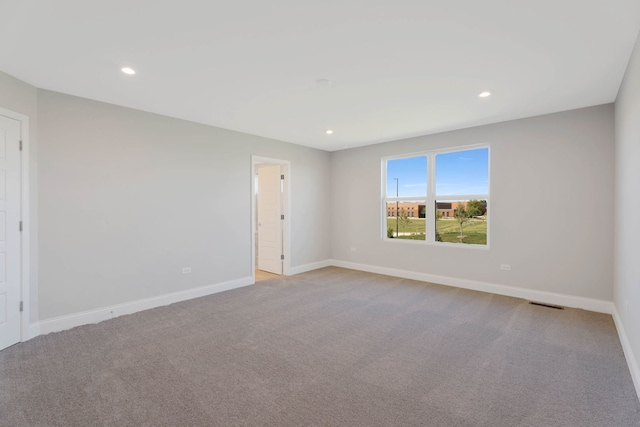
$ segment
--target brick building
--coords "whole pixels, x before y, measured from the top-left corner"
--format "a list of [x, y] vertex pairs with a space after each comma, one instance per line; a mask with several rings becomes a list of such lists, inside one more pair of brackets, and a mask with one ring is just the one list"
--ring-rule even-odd
[[[426, 213], [425, 205], [424, 203], [416, 202], [398, 202], [396, 207], [396, 202], [389, 202], [387, 205], [387, 217], [394, 217], [398, 216], [398, 212], [402, 212], [404, 210], [409, 218], [425, 218]], [[463, 205], [466, 207], [467, 202], [454, 201], [456, 202], [437, 202], [437, 211], [440, 217], [447, 218], [454, 218], [454, 211], [459, 205]]]

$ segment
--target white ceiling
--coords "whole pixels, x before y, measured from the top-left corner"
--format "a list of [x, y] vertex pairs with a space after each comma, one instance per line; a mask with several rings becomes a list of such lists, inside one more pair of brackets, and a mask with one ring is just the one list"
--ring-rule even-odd
[[[331, 151], [346, 148], [605, 103], [614, 101], [640, 26], [640, 0], [436, 0], [268, 0], [180, 0], [120, 0], [98, 1], [76, 0], [0, 0], [0, 70], [38, 87]], [[138, 71], [136, 76], [126, 76], [118, 70], [127, 64]], [[483, 100], [476, 95], [487, 88], [494, 94]], [[330, 86], [317, 85], [317, 79], [330, 79]]]

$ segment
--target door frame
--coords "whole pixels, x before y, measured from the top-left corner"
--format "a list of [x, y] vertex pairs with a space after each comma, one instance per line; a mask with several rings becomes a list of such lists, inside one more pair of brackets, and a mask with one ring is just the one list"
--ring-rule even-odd
[[21, 170], [20, 195], [21, 193], [20, 219], [22, 223], [21, 244], [21, 281], [20, 285], [21, 299], [23, 305], [23, 309], [20, 314], [21, 327], [20, 325], [21, 336], [20, 341], [24, 342], [40, 334], [37, 330], [30, 331], [30, 229], [30, 204], [29, 161], [29, 117], [23, 114], [19, 113], [0, 107], [0, 115], [20, 122], [20, 138], [22, 142], [21, 159]]
[[290, 223], [291, 201], [290, 192], [291, 172], [290, 161], [286, 160], [272, 158], [253, 155], [251, 157], [251, 178], [250, 176], [251, 190], [250, 194], [251, 198], [251, 264], [252, 280], [255, 284], [256, 260], [256, 252], [255, 248], [256, 242], [255, 237], [257, 228], [256, 225], [256, 209], [255, 186], [256, 166], [263, 164], [279, 165], [283, 167], [283, 172], [285, 176], [283, 192], [284, 203], [282, 203], [284, 216], [283, 233], [283, 252], [284, 256], [283, 269], [283, 275], [287, 276], [290, 275], [291, 258], [290, 254], [291, 240]]

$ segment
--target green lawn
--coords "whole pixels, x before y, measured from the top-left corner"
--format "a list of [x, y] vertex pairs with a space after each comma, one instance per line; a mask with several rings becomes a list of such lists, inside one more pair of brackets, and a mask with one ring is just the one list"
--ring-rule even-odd
[[[487, 222], [480, 219], [472, 219], [463, 226], [463, 238], [459, 238], [460, 232], [460, 227], [458, 222], [454, 219], [441, 219], [436, 222], [436, 228], [443, 242], [463, 243], [472, 244], [486, 244]], [[400, 226], [398, 231], [401, 235], [396, 238], [419, 240], [425, 240], [425, 219], [413, 219], [409, 218], [409, 224], [404, 227]], [[395, 232], [396, 228], [396, 218], [387, 218], [387, 226]]]

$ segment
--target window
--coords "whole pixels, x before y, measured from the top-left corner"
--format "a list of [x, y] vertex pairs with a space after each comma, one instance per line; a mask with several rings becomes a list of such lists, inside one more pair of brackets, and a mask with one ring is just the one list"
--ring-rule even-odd
[[[488, 240], [489, 168], [489, 147], [479, 147], [419, 153], [411, 156], [384, 158], [382, 162], [383, 172], [383, 209], [387, 214], [383, 219], [385, 239], [418, 240], [435, 244], [462, 244], [487, 246]], [[395, 211], [395, 216], [387, 213]]]
[[409, 240], [425, 240], [426, 232], [426, 224], [424, 216], [415, 218], [410, 215], [412, 208], [417, 209], [421, 206], [425, 206], [427, 201], [427, 156], [417, 156], [385, 160], [385, 168], [387, 175], [384, 202], [385, 209], [395, 210], [398, 214], [393, 218], [389, 219], [385, 218], [385, 235], [389, 238], [393, 238]]

